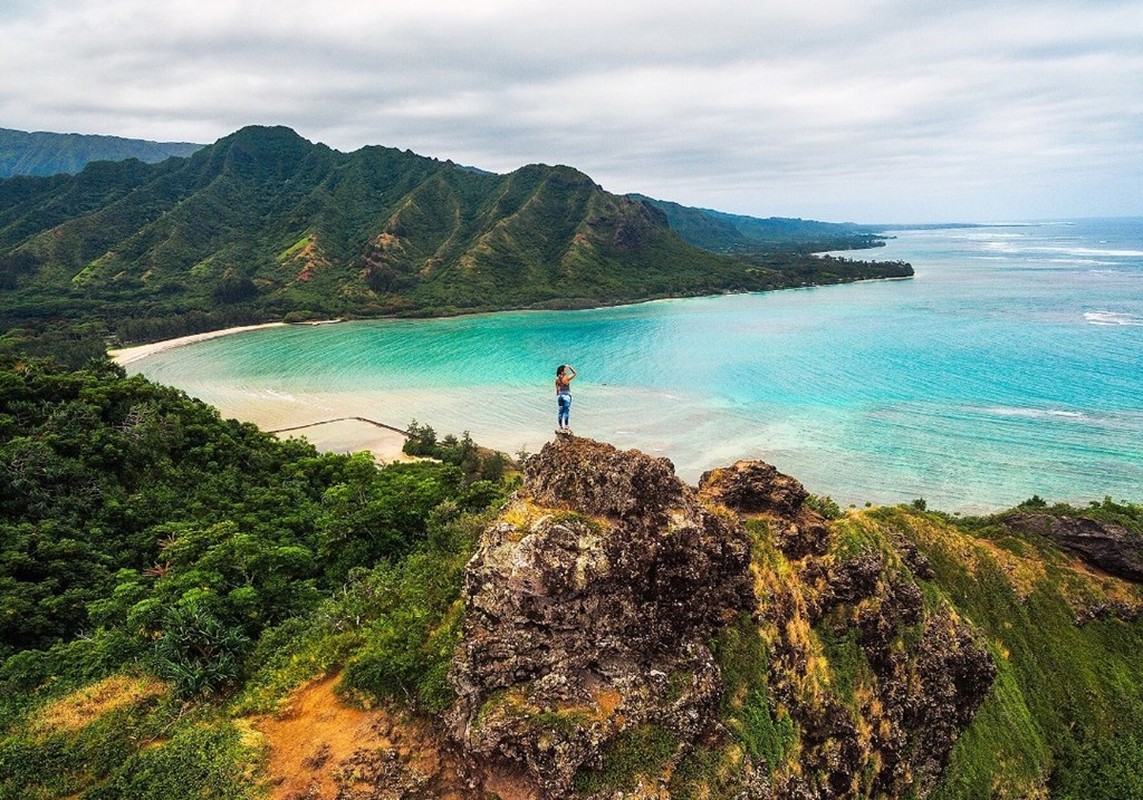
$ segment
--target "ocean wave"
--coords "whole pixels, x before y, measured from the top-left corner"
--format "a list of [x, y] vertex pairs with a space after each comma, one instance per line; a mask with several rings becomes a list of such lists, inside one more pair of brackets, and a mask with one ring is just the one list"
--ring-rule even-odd
[[[1046, 259], [1047, 263], [1054, 264], [1082, 266], [1116, 266], [1119, 262], [1102, 260], [1091, 258], [1068, 258], [1056, 258]], [[1122, 272], [1122, 270], [1117, 270], [1117, 272]]]
[[1113, 249], [1074, 247], [1029, 247], [1026, 251], [1041, 253], [1052, 253], [1078, 257], [1102, 257], [1135, 258], [1143, 257], [1143, 250]]
[[993, 416], [1027, 418], [1032, 419], [1049, 419], [1054, 418], [1081, 421], [1085, 421], [1089, 418], [1084, 412], [1071, 410], [1055, 409], [1045, 409], [1026, 407], [1015, 407], [1000, 406], [980, 409], [985, 413]]
[[1084, 312], [1084, 318], [1090, 324], [1104, 326], [1143, 326], [1143, 318], [1138, 317], [1127, 313], [1102, 310]]
[[1025, 234], [1021, 233], [978, 232], [974, 233], [952, 234], [945, 238], [958, 239], [970, 241], [990, 241], [1004, 239], [1012, 240], [1026, 238]]

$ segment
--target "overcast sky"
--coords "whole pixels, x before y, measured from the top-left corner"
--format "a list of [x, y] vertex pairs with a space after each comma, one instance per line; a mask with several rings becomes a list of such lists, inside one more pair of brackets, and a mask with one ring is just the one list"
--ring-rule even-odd
[[247, 124], [283, 124], [342, 151], [379, 143], [503, 173], [532, 162], [577, 166], [613, 193], [633, 192], [737, 213], [870, 222], [1001, 220], [1143, 214], [1143, 0], [754, 0], [683, 2], [672, 0], [373, 0], [0, 0], [0, 128], [109, 134], [159, 140], [211, 142]]

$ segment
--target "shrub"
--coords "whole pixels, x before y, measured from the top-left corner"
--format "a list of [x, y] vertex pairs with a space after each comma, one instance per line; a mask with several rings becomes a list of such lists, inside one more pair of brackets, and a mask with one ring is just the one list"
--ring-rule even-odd
[[601, 770], [582, 769], [576, 774], [574, 784], [576, 790], [585, 794], [593, 794], [634, 788], [640, 777], [652, 779], [656, 778], [669, 758], [677, 751], [679, 739], [668, 730], [653, 724], [646, 724], [619, 734], [606, 748]]
[[826, 519], [831, 520], [840, 518], [843, 514], [842, 510], [838, 504], [828, 495], [822, 496], [809, 494], [804, 503], [806, 507], [816, 512]]
[[156, 668], [160, 675], [172, 681], [178, 694], [185, 697], [214, 692], [237, 683], [241, 675], [241, 665], [250, 640], [239, 629], [227, 626], [217, 619], [201, 602], [192, 601], [172, 609], [167, 616], [163, 633], [155, 645]]

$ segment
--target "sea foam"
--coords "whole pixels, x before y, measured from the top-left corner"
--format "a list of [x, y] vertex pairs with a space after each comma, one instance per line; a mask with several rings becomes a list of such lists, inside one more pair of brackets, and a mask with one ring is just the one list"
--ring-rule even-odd
[[1085, 312], [1083, 316], [1088, 323], [1093, 325], [1108, 326], [1143, 326], [1143, 318], [1136, 317], [1130, 314], [1120, 312], [1101, 310]]
[[1030, 252], [1059, 254], [1076, 257], [1089, 257], [1138, 258], [1143, 257], [1143, 251], [1139, 250], [1093, 248], [1079, 247], [1030, 247], [1026, 249]]
[[1053, 409], [1046, 409], [1023, 407], [989, 407], [981, 410], [993, 416], [1038, 419], [1054, 418], [1078, 421], [1084, 421], [1088, 419], [1087, 415], [1080, 411]]

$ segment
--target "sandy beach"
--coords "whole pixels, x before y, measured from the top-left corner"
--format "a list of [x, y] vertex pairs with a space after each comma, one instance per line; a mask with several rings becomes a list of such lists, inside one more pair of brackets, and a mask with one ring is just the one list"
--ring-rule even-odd
[[109, 350], [108, 355], [116, 363], [125, 366], [148, 356], [190, 344], [233, 334], [265, 328], [282, 327], [288, 324], [283, 322], [274, 322], [245, 326], [240, 326], [197, 334], [141, 345], [118, 349]]
[[[254, 400], [247, 398], [212, 398], [213, 403], [224, 417], [250, 422], [283, 438], [297, 437], [306, 439], [321, 451], [345, 453], [368, 451], [380, 462], [415, 460], [402, 452], [406, 437], [401, 428], [379, 421], [373, 422], [353, 417], [357, 409], [339, 409], [334, 413], [343, 413], [350, 417], [329, 419], [333, 406], [321, 403], [298, 403], [278, 397], [261, 397]], [[266, 328], [283, 327], [289, 323], [275, 322], [255, 325], [239, 326], [108, 351], [109, 358], [125, 368], [147, 357], [183, 346], [224, 336]], [[325, 320], [298, 324], [314, 325], [332, 324], [340, 320]]]

